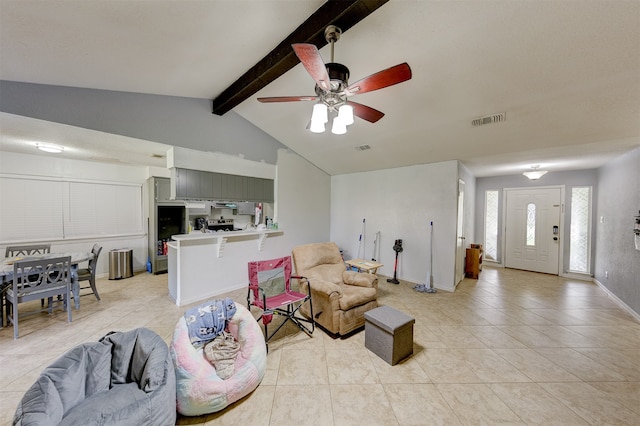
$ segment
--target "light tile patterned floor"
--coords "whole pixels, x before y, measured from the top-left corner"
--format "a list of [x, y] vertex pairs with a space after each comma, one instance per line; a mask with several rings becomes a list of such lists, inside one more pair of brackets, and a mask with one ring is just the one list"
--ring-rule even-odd
[[[311, 339], [288, 325], [271, 341], [266, 376], [255, 392], [222, 412], [200, 417], [179, 417], [178, 424], [193, 425], [422, 425], [535, 424], [582, 425], [595, 424], [640, 425], [640, 324], [592, 283], [527, 272], [485, 267], [478, 280], [465, 279], [454, 293], [425, 294], [414, 291], [411, 283], [391, 284], [380, 278], [379, 304], [392, 306], [414, 317], [414, 355], [392, 368], [364, 347], [364, 331], [343, 339], [333, 339], [318, 329]], [[97, 339], [108, 332], [145, 326], [154, 329], [169, 343], [175, 323], [187, 307], [175, 307], [167, 296], [167, 276], [142, 273], [123, 281], [98, 280], [102, 301], [98, 303], [93, 296], [83, 296], [81, 309], [73, 312], [73, 322], [69, 325], [63, 312], [23, 317], [18, 341], [12, 339], [12, 328], [0, 329], [0, 424], [9, 424], [17, 402], [45, 367], [68, 349], [80, 343]], [[246, 304], [246, 290], [229, 293], [236, 302]]]

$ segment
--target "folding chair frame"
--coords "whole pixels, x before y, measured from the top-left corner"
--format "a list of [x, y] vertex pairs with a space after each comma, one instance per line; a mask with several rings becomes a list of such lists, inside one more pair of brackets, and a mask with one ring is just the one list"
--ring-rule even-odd
[[[315, 323], [313, 315], [313, 307], [311, 297], [311, 284], [306, 277], [290, 275], [291, 267], [291, 261], [289, 256], [288, 265], [284, 266], [287, 293], [291, 293], [290, 288], [290, 279], [307, 280], [307, 295], [303, 298], [291, 303], [273, 303], [269, 304], [269, 299], [276, 299], [267, 297], [263, 288], [256, 284], [251, 283], [252, 263], [255, 264], [268, 262], [279, 263], [282, 259], [275, 259], [268, 261], [250, 262], [249, 267], [250, 280], [247, 298], [247, 304], [249, 311], [252, 305], [262, 309], [263, 311], [257, 321], [263, 320], [265, 339], [267, 344], [272, 337], [289, 321], [293, 322], [298, 328], [310, 337], [315, 329]], [[270, 321], [265, 318], [266, 315], [278, 315], [286, 318], [270, 335], [268, 331], [268, 325]], [[296, 315], [301, 306], [308, 301], [310, 306], [311, 319], [305, 318], [302, 314]], [[256, 286], [261, 303], [256, 303], [255, 296], [252, 303], [252, 294]], [[261, 270], [256, 269], [256, 273]], [[310, 327], [304, 324], [310, 324]], [[299, 294], [303, 293], [292, 292]]]

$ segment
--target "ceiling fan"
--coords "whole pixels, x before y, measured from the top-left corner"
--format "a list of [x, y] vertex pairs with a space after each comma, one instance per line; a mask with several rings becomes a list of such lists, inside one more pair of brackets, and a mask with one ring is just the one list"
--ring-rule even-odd
[[259, 102], [268, 103], [275, 102], [318, 101], [314, 106], [312, 117], [309, 129], [315, 133], [323, 133], [328, 119], [328, 112], [337, 112], [337, 116], [333, 119], [332, 134], [346, 134], [346, 126], [352, 124], [354, 115], [372, 123], [376, 122], [383, 117], [384, 113], [368, 106], [347, 100], [351, 96], [377, 90], [409, 80], [412, 76], [411, 69], [407, 63], [403, 63], [370, 75], [352, 84], [348, 84], [349, 70], [345, 65], [334, 62], [334, 43], [339, 40], [342, 31], [334, 25], [329, 25], [325, 30], [325, 38], [331, 45], [331, 62], [325, 64], [316, 46], [312, 44], [300, 43], [292, 45], [293, 50], [307, 71], [316, 83], [315, 90], [316, 96], [294, 96], [266, 97], [258, 98]]

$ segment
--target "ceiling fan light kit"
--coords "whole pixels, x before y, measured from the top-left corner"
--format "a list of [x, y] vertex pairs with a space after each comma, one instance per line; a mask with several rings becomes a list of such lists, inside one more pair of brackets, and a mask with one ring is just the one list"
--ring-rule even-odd
[[368, 76], [349, 86], [348, 80], [350, 73], [348, 68], [344, 65], [334, 62], [334, 43], [340, 39], [341, 29], [333, 25], [329, 25], [325, 30], [325, 38], [331, 46], [331, 62], [325, 64], [316, 46], [312, 44], [302, 43], [293, 44], [292, 48], [306, 70], [316, 83], [315, 90], [316, 96], [291, 96], [258, 98], [259, 102], [266, 103], [317, 100], [314, 106], [309, 131], [316, 133], [324, 132], [329, 113], [333, 114], [332, 133], [337, 134], [345, 134], [348, 126], [354, 123], [354, 115], [375, 124], [385, 114], [370, 107], [347, 100], [349, 96], [377, 90], [409, 80], [412, 76], [410, 67], [406, 62]]
[[345, 134], [347, 130], [346, 122], [345, 124], [339, 117], [335, 117], [333, 121], [331, 133], [338, 135]]
[[325, 125], [324, 123], [320, 121], [316, 121], [312, 120], [310, 126], [309, 125], [309, 130], [314, 133], [323, 133], [325, 130]]
[[342, 121], [343, 121], [346, 126], [350, 125], [354, 123], [353, 107], [351, 105], [345, 104], [339, 107], [338, 118]]

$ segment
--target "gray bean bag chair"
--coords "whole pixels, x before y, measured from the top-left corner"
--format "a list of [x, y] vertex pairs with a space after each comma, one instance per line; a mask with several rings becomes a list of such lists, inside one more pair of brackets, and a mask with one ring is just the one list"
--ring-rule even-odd
[[154, 332], [143, 327], [126, 332], [110, 333], [96, 342], [82, 344], [70, 350], [43, 371], [39, 378], [26, 393], [20, 402], [14, 416], [13, 425], [142, 425], [176, 425], [176, 382], [174, 368], [166, 343]]

